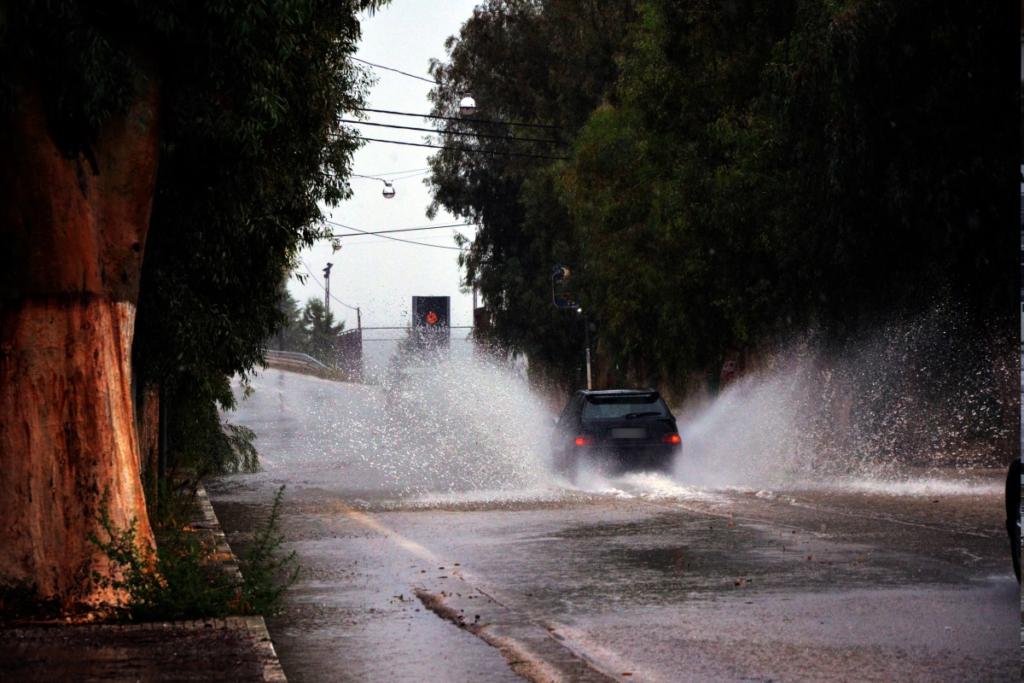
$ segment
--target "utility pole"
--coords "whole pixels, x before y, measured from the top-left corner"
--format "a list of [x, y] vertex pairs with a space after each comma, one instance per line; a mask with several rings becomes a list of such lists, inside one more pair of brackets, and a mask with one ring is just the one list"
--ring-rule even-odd
[[591, 361], [590, 338], [590, 325], [587, 316], [583, 313], [583, 309], [579, 307], [578, 312], [582, 314], [585, 334], [585, 352], [586, 368], [587, 390], [592, 390], [592, 372]]
[[326, 314], [330, 314], [330, 305], [329, 301], [330, 295], [330, 274], [333, 264], [329, 261], [323, 271], [325, 282], [325, 304]]

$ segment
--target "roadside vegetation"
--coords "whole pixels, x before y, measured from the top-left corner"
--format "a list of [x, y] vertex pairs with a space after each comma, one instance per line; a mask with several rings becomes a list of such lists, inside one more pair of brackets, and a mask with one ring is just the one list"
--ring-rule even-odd
[[[25, 595], [69, 613], [107, 600], [109, 581], [129, 580], [143, 604], [189, 594], [190, 568], [178, 582], [176, 562], [202, 555], [202, 549], [150, 517], [172, 477], [188, 468], [197, 476], [258, 466], [250, 432], [221, 425], [219, 412], [235, 404], [228, 378], [247, 375], [262, 362], [264, 344], [285, 320], [278, 307], [278, 290], [299, 249], [324, 235], [322, 211], [349, 196], [352, 154], [360, 142], [339, 120], [362, 105], [370, 76], [350, 60], [360, 37], [360, 18], [385, 3], [381, 0], [162, 3], [21, 2], [7, 6], [0, 16], [0, 239], [0, 320], [5, 342], [0, 370], [0, 556], [0, 595]], [[86, 539], [91, 535], [136, 572], [125, 579], [102, 572], [101, 549]], [[29, 481], [52, 482], [36, 496]], [[171, 586], [145, 577], [145, 566]]]
[[282, 313], [283, 321], [276, 333], [267, 340], [268, 348], [305, 353], [328, 365], [335, 365], [336, 359], [337, 340], [344, 331], [344, 321], [335, 321], [333, 314], [319, 298], [310, 298], [302, 308], [287, 291], [282, 285], [279, 297], [279, 309]]
[[[939, 7], [920, 0], [725, 2], [630, 0], [599, 2], [489, 0], [448, 40], [448, 59], [435, 62], [434, 114], [455, 117], [462, 93], [473, 93], [479, 121], [446, 121], [438, 136], [449, 147], [431, 158], [434, 206], [481, 224], [464, 260], [466, 283], [481, 292], [491, 315], [490, 339], [497, 348], [528, 354], [534, 372], [563, 386], [580, 384], [583, 317], [552, 306], [552, 267], [565, 264], [573, 271], [568, 285], [592, 326], [599, 384], [651, 384], [681, 394], [716, 385], [723, 360], [757, 356], [810, 331], [823, 348], [838, 348], [881, 326], [945, 307], [978, 332], [966, 345], [1001, 344], [1015, 315], [1017, 233], [1009, 219], [1016, 214], [1015, 150], [1017, 83], [996, 43], [1011, 45], [1014, 20], [1007, 3], [964, 3]], [[500, 136], [468, 144], [462, 130]], [[512, 142], [503, 136], [547, 138], [555, 142]], [[544, 128], [523, 128], [494, 121], [523, 122]], [[462, 151], [469, 146], [496, 154]]]
[[196, 517], [193, 494], [182, 489], [165, 498], [160, 510], [151, 515], [157, 548], [140, 544], [134, 522], [126, 528], [116, 528], [105, 508], [98, 517], [99, 531], [89, 538], [113, 570], [96, 571], [94, 577], [98, 584], [115, 592], [120, 599], [111, 612], [113, 617], [130, 621], [162, 621], [211, 618], [248, 614], [271, 615], [277, 612], [283, 592], [297, 580], [299, 572], [294, 553], [283, 553], [281, 546], [284, 540], [279, 531], [279, 518], [284, 486], [277, 491], [266, 522], [257, 530], [253, 542], [239, 558], [240, 578], [227, 570], [210, 534], [190, 525]]

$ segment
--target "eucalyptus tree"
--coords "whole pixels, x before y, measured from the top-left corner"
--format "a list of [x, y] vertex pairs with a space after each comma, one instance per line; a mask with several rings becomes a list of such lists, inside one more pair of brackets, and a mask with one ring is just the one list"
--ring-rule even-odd
[[145, 377], [157, 381], [184, 374], [208, 401], [226, 374], [251, 367], [259, 358], [261, 343], [278, 319], [275, 288], [295, 248], [316, 237], [321, 202], [337, 202], [348, 193], [346, 177], [356, 141], [337, 123], [341, 113], [359, 104], [364, 79], [348, 60], [359, 37], [358, 13], [381, 4], [372, 0], [266, 0], [250, 3], [29, 1], [5, 4], [0, 19], [0, 235], [0, 466], [0, 582], [70, 608], [111, 602], [119, 598], [91, 580], [91, 570], [109, 570], [87, 539], [103, 506], [117, 527], [135, 526], [139, 544], [153, 545], [142, 488], [131, 392], [133, 336], [136, 362]]
[[958, 4], [937, 8], [922, 1], [723, 3], [644, 0], [621, 55], [619, 75], [605, 105], [596, 109], [579, 135], [559, 186], [583, 245], [593, 310], [606, 322], [606, 338], [616, 358], [668, 381], [685, 382], [688, 373], [714, 374], [730, 347], [762, 348], [814, 327], [834, 345], [894, 316], [914, 316], [944, 302], [969, 309], [979, 322], [1005, 321], [1013, 309], [1015, 232], [1010, 225], [1016, 193], [1011, 149], [1017, 84], [997, 44], [1010, 44], [1005, 27], [1013, 9], [1008, 3]]
[[[457, 34], [447, 40], [448, 59], [435, 62], [431, 69], [438, 84], [431, 93], [435, 115], [447, 117], [439, 125], [440, 138], [448, 147], [431, 158], [432, 213], [440, 207], [479, 224], [475, 237], [461, 261], [465, 269], [465, 284], [479, 289], [493, 319], [488, 338], [497, 348], [530, 354], [532, 370], [546, 367], [557, 381], [568, 382], [582, 357], [582, 319], [573, 311], [556, 310], [552, 304], [551, 272], [556, 263], [575, 267], [582, 257], [568, 214], [556, 195], [555, 178], [558, 158], [566, 155], [575, 132], [601, 99], [616, 73], [615, 57], [634, 12], [630, 1], [490, 0], [479, 5]], [[471, 119], [458, 119], [458, 100], [469, 91], [479, 107]]]

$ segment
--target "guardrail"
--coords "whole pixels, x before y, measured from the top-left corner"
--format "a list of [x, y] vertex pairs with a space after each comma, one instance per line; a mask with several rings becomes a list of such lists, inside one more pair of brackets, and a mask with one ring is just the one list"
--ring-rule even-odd
[[316, 369], [327, 370], [332, 369], [317, 359], [305, 353], [279, 350], [269, 349], [265, 352], [268, 360], [287, 360], [299, 363]]
[[349, 379], [342, 370], [329, 367], [317, 359], [305, 353], [267, 349], [266, 354], [267, 365], [272, 368], [312, 375], [326, 379], [345, 381]]

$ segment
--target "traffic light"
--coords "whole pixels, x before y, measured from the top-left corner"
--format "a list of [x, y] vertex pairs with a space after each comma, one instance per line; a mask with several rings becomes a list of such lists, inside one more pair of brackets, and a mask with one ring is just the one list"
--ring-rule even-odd
[[422, 346], [448, 346], [450, 339], [450, 297], [444, 296], [414, 296], [412, 303], [414, 332], [417, 342]]

